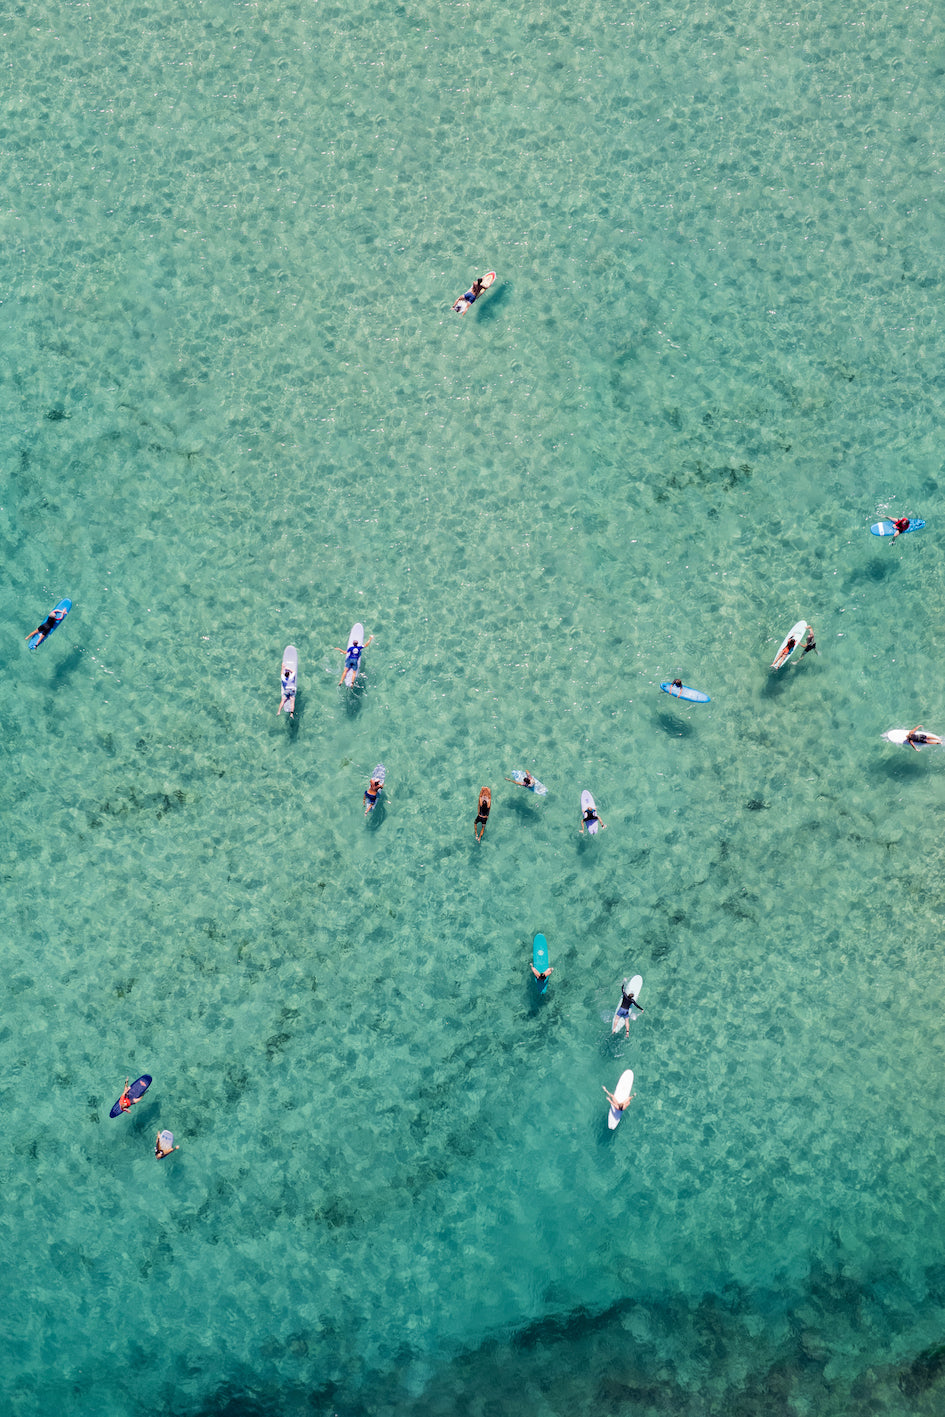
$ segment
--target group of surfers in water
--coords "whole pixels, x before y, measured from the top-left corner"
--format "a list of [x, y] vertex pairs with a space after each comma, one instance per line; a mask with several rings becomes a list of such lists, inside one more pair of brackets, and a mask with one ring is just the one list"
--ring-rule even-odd
[[[491, 789], [487, 786], [482, 786], [479, 793], [477, 814], [474, 821], [474, 836], [477, 841], [482, 841], [492, 804]], [[596, 822], [601, 829], [606, 829], [606, 825], [599, 817], [595, 807], [588, 807], [582, 811], [580, 831], [583, 833], [587, 827]], [[529, 789], [533, 787], [535, 780], [526, 769], [517, 785]]]
[[[155, 1141], [155, 1159], [164, 1159], [174, 1151], [180, 1149], [179, 1144], [175, 1145], [173, 1133], [167, 1130], [162, 1130], [157, 1133]], [[142, 1100], [142, 1097], [133, 1097], [130, 1093], [129, 1077], [126, 1077], [124, 1088], [118, 1102], [118, 1106], [122, 1114], [127, 1113], [135, 1105]]]
[[[297, 672], [292, 666], [283, 664], [281, 671], [281, 696], [277, 716], [286, 710], [290, 718], [294, 716], [297, 691]], [[345, 655], [344, 667], [339, 686], [344, 685], [347, 674], [353, 669], [356, 677], [359, 669], [361, 656], [373, 639], [373, 633], [363, 645], [356, 639], [345, 648], [333, 647], [336, 651]]]

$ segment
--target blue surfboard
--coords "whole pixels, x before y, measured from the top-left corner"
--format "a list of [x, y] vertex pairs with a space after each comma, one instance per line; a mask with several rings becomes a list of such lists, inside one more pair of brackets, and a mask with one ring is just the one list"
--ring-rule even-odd
[[709, 696], [703, 692], [684, 685], [680, 686], [668, 681], [660, 684], [660, 689], [670, 695], [694, 703], [707, 703], [711, 701]]
[[[143, 1075], [131, 1083], [128, 1089], [129, 1095], [135, 1101], [144, 1095], [150, 1086], [153, 1080], [150, 1075]], [[120, 1098], [113, 1106], [109, 1114], [112, 1119], [121, 1115]]]
[[[533, 966], [540, 974], [545, 972], [549, 966], [549, 957], [547, 941], [544, 935], [540, 933], [534, 937], [533, 948]], [[548, 980], [539, 981], [539, 993], [544, 994], [547, 988]]]
[[[894, 536], [896, 528], [892, 520], [884, 519], [870, 526], [871, 534], [878, 536]], [[925, 520], [912, 520], [910, 524], [901, 534], [905, 534], [923, 529], [926, 525]]]
[[51, 613], [56, 617], [56, 623], [52, 625], [45, 635], [40, 635], [38, 631], [33, 633], [28, 640], [28, 649], [34, 650], [47, 639], [62, 622], [73, 606], [71, 599], [65, 598], [58, 602]]

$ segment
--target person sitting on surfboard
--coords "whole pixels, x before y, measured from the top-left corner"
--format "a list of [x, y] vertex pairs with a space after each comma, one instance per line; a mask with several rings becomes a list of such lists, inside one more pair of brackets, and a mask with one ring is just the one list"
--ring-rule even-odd
[[41, 625], [24, 637], [29, 639], [36, 635], [40, 636], [35, 647], [39, 646], [53, 629], [59, 624], [64, 617], [66, 612], [54, 610]]
[[918, 752], [923, 745], [942, 745], [943, 741], [941, 737], [925, 732], [920, 724], [907, 733], [904, 741], [910, 744]]
[[292, 717], [294, 714], [295, 701], [297, 686], [297, 678], [295, 673], [287, 666], [283, 664], [281, 676], [281, 684], [282, 696], [278, 712], [280, 715], [284, 708]]
[[546, 970], [539, 972], [532, 963], [530, 966], [532, 972], [536, 980], [540, 983], [546, 980], [553, 971], [553, 967], [549, 966]]
[[369, 814], [375, 806], [377, 801], [378, 795], [384, 788], [384, 783], [372, 777], [367, 788], [364, 793], [363, 798], [365, 805], [365, 815]]
[[634, 1098], [636, 1094], [632, 1093], [623, 1101], [618, 1101], [614, 1095], [607, 1089], [605, 1085], [601, 1085], [611, 1105], [616, 1111], [621, 1112], [627, 1107]]
[[164, 1130], [157, 1134], [155, 1145], [155, 1158], [162, 1159], [171, 1154], [174, 1150], [179, 1149], [179, 1145], [175, 1145], [173, 1135], [170, 1131]]
[[893, 541], [902, 533], [907, 531], [910, 527], [911, 523], [909, 518], [900, 518], [896, 519], [891, 519], [895, 530], [891, 539]]
[[601, 829], [606, 829], [606, 825], [599, 817], [594, 807], [588, 807], [582, 814], [581, 830], [582, 834], [585, 830], [585, 826], [589, 826], [597, 821]]
[[353, 669], [357, 678], [360, 658], [364, 650], [373, 641], [373, 633], [364, 645], [360, 645], [356, 640], [344, 649], [338, 646], [334, 648], [345, 655], [345, 663], [343, 673], [339, 682], [339, 686], [343, 685], [348, 671]]
[[122, 1113], [126, 1112], [141, 1099], [131, 1097], [129, 1089], [129, 1078], [126, 1077], [125, 1087], [118, 1101], [118, 1105]]
[[477, 840], [481, 842], [491, 807], [491, 789], [484, 785], [480, 790], [478, 802], [478, 812], [474, 824], [474, 834]]
[[625, 978], [621, 986], [622, 992], [621, 1003], [616, 1012], [616, 1017], [623, 1019], [626, 1025], [626, 1034], [629, 1039], [630, 1008], [634, 1008], [640, 1012], [644, 1010], [637, 1002], [632, 992], [627, 993], [627, 987], [630, 981]]

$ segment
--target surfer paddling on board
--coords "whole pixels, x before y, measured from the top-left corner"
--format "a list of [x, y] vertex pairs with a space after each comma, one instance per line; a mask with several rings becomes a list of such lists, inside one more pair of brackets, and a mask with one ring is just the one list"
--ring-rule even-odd
[[625, 1022], [627, 1039], [629, 1036], [630, 1009], [633, 1008], [642, 1013], [643, 1009], [636, 1000], [632, 991], [628, 992], [628, 986], [631, 981], [625, 978], [621, 986], [622, 994], [621, 1002], [616, 1012], [616, 1017], [621, 1019]]
[[491, 789], [485, 786], [480, 789], [478, 803], [478, 810], [474, 825], [474, 833], [477, 841], [481, 841], [484, 833], [491, 807]]
[[281, 673], [281, 690], [282, 694], [278, 714], [282, 714], [283, 708], [289, 713], [290, 717], [294, 716], [295, 702], [297, 687], [297, 675], [290, 667], [284, 664]]
[[347, 673], [353, 669], [356, 678], [360, 660], [363, 650], [367, 648], [373, 640], [373, 633], [364, 644], [359, 644], [355, 639], [347, 648], [333, 647], [345, 655], [345, 662], [342, 676], [338, 682], [340, 686], [344, 684]]
[[908, 743], [918, 752], [923, 745], [943, 745], [943, 739], [936, 735], [928, 733], [919, 725], [907, 733], [904, 741]]
[[631, 1093], [624, 1101], [618, 1101], [614, 1095], [607, 1089], [605, 1085], [601, 1085], [612, 1107], [618, 1112], [622, 1112], [630, 1103], [635, 1098], [635, 1093]]
[[469, 306], [474, 303], [486, 288], [483, 278], [476, 277], [469, 290], [455, 302], [452, 308], [454, 312], [463, 314]]
[[130, 1097], [129, 1080], [127, 1076], [125, 1085], [121, 1095], [118, 1101], [118, 1106], [123, 1114], [128, 1112], [132, 1106], [137, 1104], [141, 1100], [140, 1097]]
[[35, 647], [42, 643], [49, 634], [61, 621], [65, 617], [66, 611], [57, 610], [51, 612], [45, 621], [38, 627], [23, 637], [30, 639], [38, 634], [39, 638]]

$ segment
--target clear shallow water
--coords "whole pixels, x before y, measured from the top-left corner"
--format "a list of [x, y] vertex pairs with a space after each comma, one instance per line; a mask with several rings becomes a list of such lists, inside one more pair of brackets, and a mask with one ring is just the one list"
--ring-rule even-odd
[[[741, 11], [665, 5], [638, 15], [481, 7], [398, 11], [207, 5], [187, 11], [22, 7], [5, 21], [2, 404], [5, 820], [2, 1271], [10, 1306], [1, 1389], [12, 1413], [235, 1413], [936, 1412], [945, 1289], [941, 1235], [941, 820], [945, 759], [886, 747], [883, 728], [945, 722], [940, 676], [941, 144], [942, 21], [917, 10]], [[356, 618], [374, 634], [362, 690], [343, 700], [334, 651]], [[766, 665], [799, 615], [815, 623], [821, 653], [771, 679]], [[639, 970], [646, 1009], [627, 1045], [608, 1036], [620, 978]], [[279, 655], [298, 644], [302, 686], [297, 726], [276, 719]], [[865, 530], [886, 509], [921, 513], [929, 529], [886, 546]], [[613, 1136], [600, 1089], [632, 1065], [638, 1099]], [[20, 638], [65, 593], [76, 610], [36, 656]], [[556, 969], [541, 1007], [528, 985], [531, 937], [544, 930]], [[156, 1083], [129, 1119], [107, 1120], [124, 1075], [149, 1071]], [[501, 281], [462, 321], [447, 308], [475, 272], [495, 265]], [[375, 761], [387, 763], [390, 801], [365, 823], [359, 796]], [[655, 688], [676, 673], [714, 696], [708, 709], [682, 709]], [[588, 785], [610, 829], [592, 843], [577, 834], [579, 792]], [[502, 780], [523, 764], [550, 786], [542, 802]], [[471, 836], [480, 783], [496, 802], [482, 847]], [[158, 1125], [173, 1128], [182, 1150], [159, 1167], [150, 1149]]]

